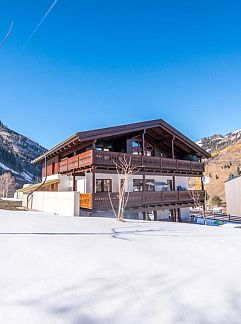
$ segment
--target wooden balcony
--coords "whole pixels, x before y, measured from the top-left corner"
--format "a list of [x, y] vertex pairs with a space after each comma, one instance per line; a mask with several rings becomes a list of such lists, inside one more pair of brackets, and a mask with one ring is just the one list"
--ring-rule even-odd
[[132, 165], [141, 170], [145, 169], [157, 171], [164, 173], [190, 174], [194, 174], [201, 175], [204, 171], [204, 164], [200, 162], [195, 162], [191, 161], [174, 159], [158, 157], [152, 157], [128, 154], [124, 153], [96, 151], [90, 150], [85, 152], [67, 159], [59, 162], [59, 172], [61, 173], [72, 172], [76, 170], [79, 170], [90, 167], [94, 165], [98, 168], [102, 168], [115, 169], [115, 165], [119, 163], [120, 158], [126, 158], [128, 162], [131, 158]]
[[60, 162], [59, 163], [59, 172], [62, 173], [68, 172], [72, 172], [75, 170], [77, 170], [88, 167], [93, 165], [93, 151], [91, 150], [89, 151], [87, 151], [80, 154], [64, 160]]
[[[130, 192], [126, 208], [155, 207], [164, 207], [168, 208], [176, 205], [178, 206], [192, 204], [194, 203], [193, 195], [188, 191], [172, 191], [168, 192]], [[109, 194], [105, 192], [100, 193], [93, 193], [95, 194], [88, 193], [84, 194], [80, 194], [80, 207], [83, 208], [102, 210], [110, 210], [111, 208]], [[205, 191], [195, 191], [194, 196], [200, 203], [204, 202], [205, 195]], [[118, 207], [118, 193], [109, 193], [114, 207]]]

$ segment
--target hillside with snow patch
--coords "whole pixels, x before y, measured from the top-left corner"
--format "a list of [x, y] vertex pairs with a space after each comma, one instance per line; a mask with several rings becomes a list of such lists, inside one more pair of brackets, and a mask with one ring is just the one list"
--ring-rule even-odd
[[238, 143], [241, 143], [241, 129], [234, 131], [225, 135], [216, 134], [211, 136], [205, 137], [200, 140], [196, 142], [199, 146], [211, 153], [216, 152]]
[[18, 133], [8, 128], [7, 126], [0, 122], [0, 175], [4, 172], [9, 171], [15, 176], [18, 188], [25, 183], [33, 183], [38, 182], [41, 175], [41, 169], [38, 165], [38, 168], [31, 164], [31, 159], [32, 160], [46, 151], [42, 146], [25, 136]]

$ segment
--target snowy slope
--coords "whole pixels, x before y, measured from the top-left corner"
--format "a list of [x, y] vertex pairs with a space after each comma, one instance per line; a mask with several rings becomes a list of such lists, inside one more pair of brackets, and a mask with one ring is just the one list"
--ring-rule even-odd
[[35, 142], [24, 136], [15, 132], [4, 125], [0, 121], [0, 174], [5, 171], [9, 171], [16, 177], [17, 183], [20, 187], [24, 183], [32, 183], [38, 181], [40, 174], [40, 167], [33, 166], [30, 162], [32, 160], [43, 153], [45, 149]]
[[208, 137], [205, 137], [198, 141], [196, 143], [200, 146], [206, 150], [210, 152], [214, 152], [225, 148], [241, 142], [241, 129], [234, 131], [225, 135], [216, 134]]
[[240, 257], [241, 237], [241, 230], [233, 227], [209, 227], [198, 225], [136, 221], [120, 223], [114, 219], [70, 217], [50, 215], [42, 213], [0, 211], [0, 256], [2, 261], [0, 269], [0, 317], [2, 323], [35, 324], [69, 323], [78, 324], [98, 323], [111, 324], [160, 324], [205, 324], [240, 323], [241, 311], [241, 284], [240, 277], [241, 261]]

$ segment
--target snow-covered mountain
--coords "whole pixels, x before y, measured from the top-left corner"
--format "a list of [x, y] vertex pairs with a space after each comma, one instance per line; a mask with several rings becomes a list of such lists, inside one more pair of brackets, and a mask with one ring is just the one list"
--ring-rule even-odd
[[16, 132], [10, 129], [1, 122], [0, 123], [0, 174], [5, 171], [10, 171], [14, 175], [16, 179], [17, 185], [19, 187], [24, 183], [33, 183], [38, 182], [41, 174], [41, 170], [40, 166], [36, 167], [29, 162], [46, 151], [46, 149], [41, 146], [37, 143], [27, 137]]
[[219, 151], [225, 148], [233, 145], [240, 142], [241, 144], [241, 129], [232, 132], [225, 135], [216, 134], [208, 137], [205, 137], [198, 141], [197, 144], [209, 152], [213, 153], [214, 152]]

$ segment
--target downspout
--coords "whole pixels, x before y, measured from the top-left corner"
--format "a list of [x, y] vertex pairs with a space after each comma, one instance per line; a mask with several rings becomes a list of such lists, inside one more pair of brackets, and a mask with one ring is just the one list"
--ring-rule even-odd
[[40, 187], [38, 187], [31, 192], [27, 195], [27, 209], [29, 209], [29, 198], [32, 194], [33, 195], [34, 192], [39, 190], [46, 182], [47, 178], [47, 156], [45, 156], [45, 178], [43, 182], [38, 186]]

